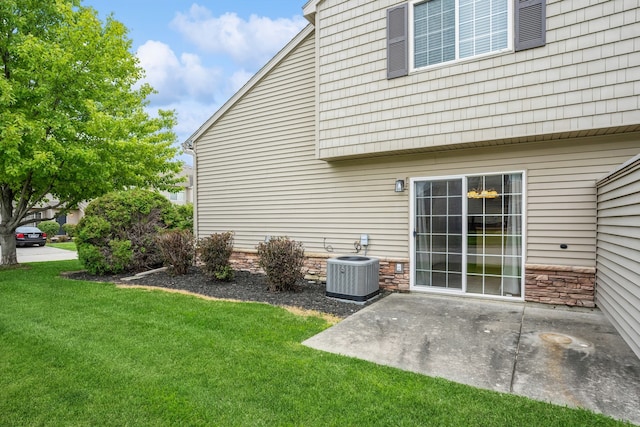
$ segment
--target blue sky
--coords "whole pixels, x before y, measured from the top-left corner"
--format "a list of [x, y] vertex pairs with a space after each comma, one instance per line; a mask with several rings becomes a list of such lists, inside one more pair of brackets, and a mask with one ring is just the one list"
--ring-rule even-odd
[[308, 23], [302, 16], [302, 7], [307, 0], [197, 0], [83, 0], [83, 5], [95, 8], [103, 21], [109, 14], [129, 28], [133, 54], [137, 55], [146, 73], [146, 80], [159, 92], [151, 98], [150, 110], [165, 109], [175, 110], [178, 116], [178, 124], [175, 129], [179, 144], [183, 142], [243, 85], [254, 74]]

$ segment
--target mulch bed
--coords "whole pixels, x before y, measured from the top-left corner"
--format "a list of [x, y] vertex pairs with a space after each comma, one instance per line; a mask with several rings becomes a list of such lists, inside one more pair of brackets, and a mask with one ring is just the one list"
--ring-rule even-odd
[[280, 306], [298, 307], [304, 309], [317, 311], [344, 318], [360, 310], [366, 306], [388, 295], [390, 292], [381, 290], [380, 296], [368, 301], [365, 305], [337, 300], [325, 296], [326, 285], [307, 281], [299, 281], [298, 290], [294, 292], [289, 291], [273, 292], [268, 291], [266, 276], [261, 274], [254, 274], [244, 271], [235, 271], [235, 278], [229, 282], [222, 282], [206, 276], [199, 268], [194, 267], [185, 275], [174, 275], [167, 270], [163, 270], [140, 276], [134, 280], [122, 281], [123, 278], [132, 276], [132, 274], [125, 274], [96, 276], [83, 272], [75, 272], [67, 274], [69, 278], [82, 280], [108, 282], [129, 285], [139, 285], [185, 291], [209, 297], [245, 301], [262, 302]]

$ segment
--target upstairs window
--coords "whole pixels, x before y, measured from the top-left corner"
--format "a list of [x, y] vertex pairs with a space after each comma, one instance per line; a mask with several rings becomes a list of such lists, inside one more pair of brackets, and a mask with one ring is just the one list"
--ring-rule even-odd
[[430, 0], [412, 2], [410, 9], [411, 32], [410, 36], [413, 43], [413, 68], [419, 68], [500, 51], [510, 49], [509, 41], [510, 27], [510, 1], [506, 0]]
[[516, 52], [546, 45], [546, 0], [410, 0], [387, 9], [387, 78], [392, 79], [408, 75], [410, 70], [420, 69], [439, 64], [448, 63], [493, 53], [513, 50]]

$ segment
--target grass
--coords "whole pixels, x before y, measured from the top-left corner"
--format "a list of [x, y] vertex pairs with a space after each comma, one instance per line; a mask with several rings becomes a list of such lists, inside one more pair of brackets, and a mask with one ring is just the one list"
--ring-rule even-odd
[[76, 245], [74, 241], [70, 241], [66, 242], [61, 242], [59, 243], [55, 242], [51, 242], [47, 244], [50, 246], [56, 248], [73, 251], [77, 251]]
[[299, 343], [329, 326], [318, 317], [299, 316], [265, 304], [212, 301], [185, 295], [139, 289], [122, 289], [110, 284], [74, 281], [58, 277], [61, 271], [81, 269], [76, 260], [30, 264], [0, 272], [0, 425], [124, 425], [147, 426], [180, 425], [362, 425], [515, 426], [619, 425], [612, 419], [583, 410], [572, 409], [475, 388], [306, 348]]

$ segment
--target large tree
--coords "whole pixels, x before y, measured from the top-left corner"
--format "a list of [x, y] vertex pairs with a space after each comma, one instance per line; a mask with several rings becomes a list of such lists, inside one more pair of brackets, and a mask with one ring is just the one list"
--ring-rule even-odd
[[17, 264], [14, 234], [16, 227], [32, 221], [25, 218], [29, 213], [43, 212], [51, 208], [67, 209], [112, 190], [134, 186], [165, 188], [175, 182], [174, 175], [181, 167], [176, 160], [175, 135], [172, 130], [176, 120], [172, 111], [160, 111], [152, 115], [146, 113], [147, 97], [154, 91], [149, 85], [139, 83], [144, 73], [132, 52], [125, 26], [111, 17], [101, 22], [95, 10], [82, 6], [78, 0], [0, 0], [0, 7], [0, 141], [0, 244], [2, 251], [0, 264]]

